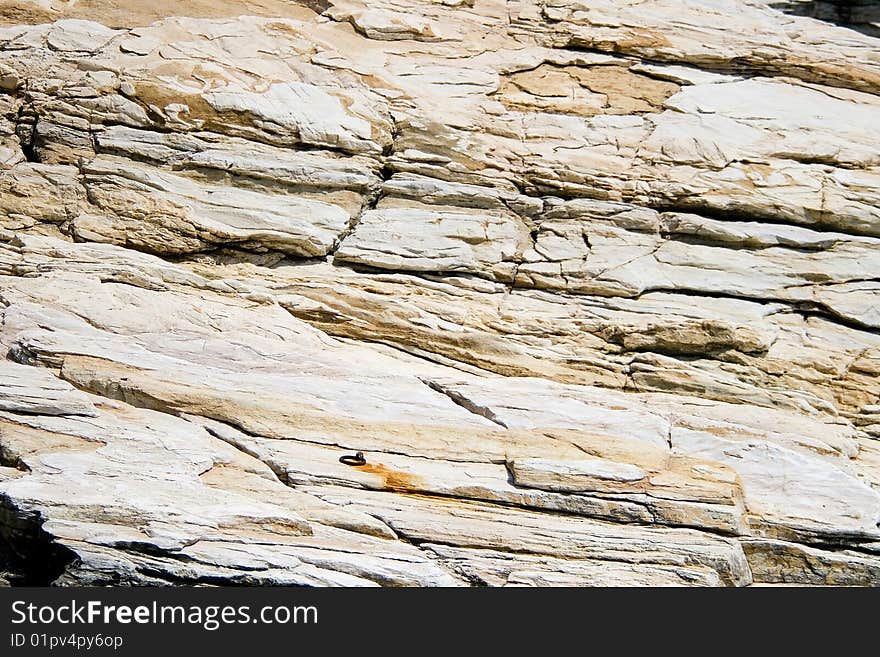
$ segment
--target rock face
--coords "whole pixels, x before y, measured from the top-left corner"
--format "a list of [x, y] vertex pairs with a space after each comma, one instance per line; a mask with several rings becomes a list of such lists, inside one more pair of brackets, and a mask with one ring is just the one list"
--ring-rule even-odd
[[[808, 12], [800, 0], [528, 0], [131, 3], [131, 12], [104, 13], [94, 1], [0, 2], [0, 505], [0, 574], [14, 584], [618, 585], [880, 584], [880, 41], [870, 6]], [[367, 463], [347, 466], [339, 457], [359, 451]]]

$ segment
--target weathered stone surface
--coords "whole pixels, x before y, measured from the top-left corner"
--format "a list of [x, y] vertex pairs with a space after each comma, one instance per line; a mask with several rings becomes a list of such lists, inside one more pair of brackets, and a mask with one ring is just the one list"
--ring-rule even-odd
[[585, 459], [577, 461], [553, 461], [546, 459], [520, 459], [511, 464], [514, 480], [519, 485], [568, 492], [591, 490], [605, 482], [626, 483], [641, 481], [647, 477], [647, 472], [635, 466], [599, 459]]
[[678, 566], [617, 562], [605, 562], [586, 559], [561, 559], [545, 556], [513, 555], [508, 552], [425, 544], [422, 546], [445, 562], [462, 571], [472, 581], [480, 585], [499, 586], [719, 586], [722, 582], [715, 571], [695, 565]]
[[84, 185], [95, 210], [106, 214], [81, 214], [72, 221], [72, 233], [80, 240], [123, 244], [151, 251], [171, 254], [197, 252], [218, 244], [240, 243], [262, 249], [272, 248], [296, 256], [318, 256], [327, 254], [352, 217], [343, 209], [322, 201], [296, 198], [284, 195], [270, 195], [218, 185], [206, 185], [191, 181], [181, 176], [164, 174], [112, 158], [97, 158], [84, 167]]
[[498, 280], [512, 281], [515, 267], [514, 260], [524, 249], [529, 239], [529, 233], [523, 222], [514, 216], [479, 214], [475, 212], [450, 212], [405, 208], [375, 209], [365, 213], [352, 234], [345, 239], [336, 253], [335, 260], [343, 262], [393, 270], [442, 273], [459, 272], [480, 275], [489, 275]]
[[47, 371], [21, 366], [9, 361], [2, 361], [0, 365], [0, 410], [18, 413], [42, 415], [72, 415], [95, 416], [97, 412], [88, 397], [65, 382], [60, 380]]
[[828, 585], [856, 586], [868, 581], [874, 581], [880, 564], [880, 558], [859, 552], [839, 551], [827, 551], [803, 545], [772, 540], [755, 539], [743, 541], [743, 547], [747, 556], [755, 582], [798, 584], [817, 586]]
[[562, 558], [596, 558], [616, 561], [671, 565], [693, 565], [712, 568], [726, 584], [742, 585], [750, 583], [751, 575], [738, 541], [689, 530], [647, 528], [617, 524], [606, 524], [592, 520], [511, 510], [508, 517], [502, 519], [493, 508], [478, 504], [393, 496], [386, 493], [362, 492], [356, 496], [326, 486], [327, 492], [319, 493], [326, 499], [340, 503], [347, 499], [354, 508], [376, 515], [402, 535], [422, 542], [430, 536], [441, 543], [464, 547], [497, 549]]
[[[853, 10], [850, 25], [803, 15], [796, 2], [647, 0], [374, 2], [115, 3], [0, 0], [0, 547], [1, 583], [377, 585], [877, 585], [880, 581], [880, 71], [874, 14]], [[338, 459], [361, 451], [367, 463], [351, 467]]]

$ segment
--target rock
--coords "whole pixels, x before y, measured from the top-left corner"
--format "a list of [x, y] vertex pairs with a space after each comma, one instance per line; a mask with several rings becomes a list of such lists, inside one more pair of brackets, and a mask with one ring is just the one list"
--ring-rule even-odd
[[97, 158], [84, 168], [86, 189], [94, 208], [107, 215], [82, 214], [73, 220], [73, 232], [81, 240], [129, 244], [154, 252], [179, 253], [197, 252], [219, 243], [245, 242], [257, 248], [274, 248], [283, 252], [304, 256], [326, 255], [333, 246], [337, 237], [347, 226], [350, 216], [343, 208], [320, 201], [268, 194], [194, 182], [182, 176], [161, 173], [142, 167], [130, 166], [120, 169], [120, 160]]
[[0, 212], [0, 228], [7, 230], [18, 230], [24, 228], [35, 228], [42, 232], [46, 232], [47, 226], [53, 228], [68, 221], [77, 214], [80, 199], [86, 195], [77, 181], [77, 170], [69, 166], [33, 164], [22, 162], [8, 169], [0, 169]]
[[[13, 500], [17, 513], [38, 511], [48, 518], [41, 529], [82, 561], [65, 569], [64, 583], [99, 584], [118, 580], [138, 583], [141, 571], [151, 572], [152, 581], [188, 582], [216, 579], [246, 583], [363, 585], [380, 579], [382, 583], [451, 583], [452, 579], [411, 550], [413, 563], [401, 570], [388, 550], [401, 552], [390, 545], [380, 548], [388, 557], [371, 557], [370, 541], [378, 541], [356, 532], [324, 526], [316, 528], [286, 504], [285, 487], [275, 479], [266, 482], [262, 491], [241, 486], [235, 482], [260, 466], [192, 423], [152, 411], [138, 410], [124, 404], [106, 404], [94, 421], [2, 415], [4, 445], [13, 449], [32, 432], [64, 434], [84, 444], [78, 448], [74, 443], [61, 448], [45, 445], [24, 459], [31, 474], [0, 484], [6, 500]], [[313, 534], [318, 533], [319, 554], [310, 546]], [[361, 563], [356, 555], [358, 543], [365, 552]], [[421, 569], [426, 580], [411, 579]], [[319, 500], [305, 506], [320, 507]], [[102, 508], [98, 516], [88, 510]], [[270, 490], [280, 488], [281, 498]]]
[[[761, 0], [482, 1], [338, 0], [325, 6], [269, 1], [179, 7], [122, 1], [95, 16], [93, 4], [40, 0], [0, 21], [0, 583], [47, 585], [569, 586], [876, 585], [880, 582], [880, 154], [880, 77], [870, 11], [853, 9], [850, 28], [786, 3]], [[359, 452], [366, 462], [352, 466], [339, 458]]]
[[48, 32], [46, 40], [47, 45], [54, 50], [65, 52], [71, 51], [76, 52], [95, 53], [105, 47], [110, 40], [124, 32], [110, 29], [96, 22], [73, 19], [56, 21]]
[[305, 144], [340, 148], [354, 152], [377, 152], [384, 145], [371, 142], [373, 126], [367, 120], [349, 114], [340, 99], [329, 94], [318, 86], [301, 83], [290, 82], [270, 86], [265, 92], [258, 94], [248, 91], [213, 91], [203, 95], [207, 104], [219, 113], [234, 113], [252, 115], [256, 124], [280, 135], [290, 134]]
[[593, 459], [565, 462], [556, 462], [543, 459], [523, 459], [514, 461], [511, 465], [515, 482], [519, 485], [570, 492], [593, 489], [598, 483], [604, 481], [625, 483], [643, 480], [647, 477], [647, 473], [639, 468], [631, 465], [598, 459]]
[[500, 586], [718, 586], [722, 582], [715, 571], [695, 565], [671, 566], [666, 565], [614, 562], [586, 559], [560, 559], [544, 556], [512, 555], [508, 552], [425, 544], [426, 548], [446, 562], [453, 564], [481, 585]]
[[98, 413], [87, 396], [65, 382], [60, 380], [47, 371], [19, 365], [8, 361], [1, 361], [0, 366], [2, 377], [0, 381], [0, 410], [23, 414], [74, 416], [94, 416]]
[[[511, 511], [509, 517], [502, 519], [497, 516], [496, 508], [477, 503], [467, 504], [459, 501], [433, 500], [429, 502], [415, 498], [365, 491], [358, 494], [352, 506], [376, 515], [405, 537], [422, 542], [429, 534], [440, 543], [456, 546], [498, 550], [570, 559], [586, 558], [619, 562], [667, 565], [697, 565], [714, 570], [722, 583], [742, 585], [750, 583], [750, 574], [739, 542], [691, 530], [643, 528], [635, 526], [607, 524], [591, 520], [554, 515], [541, 515], [525, 511]], [[339, 502], [342, 492], [329, 487], [322, 496], [326, 499]]]
[[[377, 10], [368, 9], [348, 17], [356, 29], [368, 38], [383, 40], [415, 39], [422, 40], [435, 40], [437, 36], [432, 28], [431, 24], [423, 20], [402, 14], [393, 13], [379, 9]], [[336, 14], [333, 18], [342, 18], [342, 15]]]
[[524, 224], [514, 216], [435, 211], [404, 208], [390, 208], [370, 211], [364, 214], [352, 234], [344, 239], [335, 256], [335, 260], [385, 269], [406, 271], [461, 272], [479, 275], [486, 273], [496, 279], [510, 281], [513, 277], [514, 267], [513, 260], [523, 249], [528, 239], [528, 231]]
[[[830, 535], [848, 535], [859, 541], [879, 540], [880, 494], [850, 474], [835, 468], [829, 469], [821, 459], [766, 443], [753, 444], [749, 442], [729, 441], [713, 436], [709, 438], [689, 430], [673, 431], [672, 446], [685, 453], [732, 465], [743, 479], [747, 506], [760, 519], [754, 522], [769, 526], [761, 532], [770, 535], [828, 538], [826, 526], [830, 521], [834, 528]], [[780, 488], [775, 482], [767, 480], [783, 472], [798, 472], [797, 481], [786, 481], [786, 494], [781, 498], [775, 498]]]
[[786, 583], [817, 586], [830, 585], [852, 586], [862, 584], [875, 578], [874, 574], [880, 565], [880, 559], [859, 552], [845, 551], [827, 551], [803, 545], [788, 543], [776, 540], [754, 539], [743, 542], [743, 546], [756, 582]]
[[[833, 84], [832, 76], [839, 73], [844, 81], [840, 86], [870, 89], [877, 88], [877, 70], [869, 55], [871, 38], [807, 20], [792, 20], [778, 14], [763, 2], [683, 5], [675, 0], [652, 0], [647, 4], [634, 0], [626, 0], [621, 3], [568, 2], [554, 0], [539, 8], [538, 3], [524, 2], [518, 11], [522, 29], [528, 30], [531, 17], [543, 17], [548, 41], [571, 46], [594, 47], [604, 50], [618, 49], [628, 54], [670, 61], [684, 61], [699, 67], [718, 67], [731, 70], [752, 65], [760, 69]], [[829, 59], [823, 59], [819, 53], [828, 53]], [[741, 58], [731, 59], [733, 52]], [[837, 39], [846, 39], [842, 45]]]

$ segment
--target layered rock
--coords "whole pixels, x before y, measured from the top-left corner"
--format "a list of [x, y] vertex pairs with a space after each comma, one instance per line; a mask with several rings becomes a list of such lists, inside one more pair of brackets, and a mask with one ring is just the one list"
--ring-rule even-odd
[[[144, 9], [106, 19], [87, 2], [14, 2], [0, 29], [0, 353], [0, 566], [14, 583], [104, 584], [507, 585], [747, 585], [752, 583], [874, 585], [880, 582], [880, 76], [870, 16], [840, 26], [764, 0], [611, 2], [435, 2], [341, 0], [322, 4], [262, 3], [238, 17], [224, 4]], [[352, 467], [338, 458], [361, 451], [367, 462]]]

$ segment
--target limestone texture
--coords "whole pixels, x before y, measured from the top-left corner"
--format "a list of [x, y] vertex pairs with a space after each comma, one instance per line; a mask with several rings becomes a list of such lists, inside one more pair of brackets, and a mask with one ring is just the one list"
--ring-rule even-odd
[[[97, 0], [0, 0], [0, 580], [16, 585], [619, 586], [880, 585], [880, 10], [859, 0], [848, 8], [799, 0], [394, 0], [117, 2], [107, 9]], [[339, 462], [361, 451], [365, 464]]]

